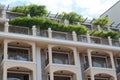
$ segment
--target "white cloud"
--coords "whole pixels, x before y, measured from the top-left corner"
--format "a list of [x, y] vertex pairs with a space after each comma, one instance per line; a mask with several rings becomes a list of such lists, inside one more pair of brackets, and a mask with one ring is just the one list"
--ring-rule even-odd
[[[52, 13], [63, 12], [63, 11], [67, 12], [74, 11], [79, 13], [86, 17], [95, 17], [101, 14], [109, 8], [119, 0], [26, 0], [29, 2], [33, 4], [33, 3], [35, 4], [39, 4], [46, 5], [47, 9], [50, 11], [52, 11]], [[1, 0], [2, 3], [6, 4], [10, 4], [14, 2], [21, 1], [26, 1], [24, 0], [5, 0], [7, 1]], [[79, 10], [81, 11], [78, 11]]]
[[119, 0], [104, 0], [104, 3], [103, 0], [75, 0], [76, 6], [76, 8], [83, 8], [86, 10], [81, 13], [86, 15], [87, 14], [94, 16], [102, 14], [104, 12]]
[[35, 1], [31, 0], [29, 1], [32, 3], [34, 3], [46, 5], [48, 10], [53, 12], [54, 13], [61, 12], [65, 11], [68, 12], [72, 11], [72, 8], [73, 0], [35, 0], [37, 1], [33, 0]]

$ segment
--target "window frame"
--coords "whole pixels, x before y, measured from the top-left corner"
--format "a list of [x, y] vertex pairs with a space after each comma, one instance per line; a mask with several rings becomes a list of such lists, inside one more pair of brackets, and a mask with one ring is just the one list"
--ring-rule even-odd
[[[28, 61], [32, 61], [32, 55], [30, 51], [30, 48], [19, 47], [13, 46], [8, 46], [8, 48], [17, 49], [29, 50], [28, 51]], [[16, 61], [23, 61], [21, 60], [17, 60], [13, 59]], [[9, 55], [8, 58], [6, 59], [10, 60], [12, 59], [9, 59]], [[9, 54], [9, 53], [8, 51], [7, 54], [8, 56]]]

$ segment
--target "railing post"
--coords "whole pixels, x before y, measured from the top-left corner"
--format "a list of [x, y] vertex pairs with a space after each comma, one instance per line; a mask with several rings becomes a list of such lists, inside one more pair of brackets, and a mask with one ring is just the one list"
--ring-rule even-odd
[[48, 37], [51, 38], [52, 38], [52, 32], [51, 28], [48, 28]]
[[6, 10], [4, 8], [2, 12], [2, 16], [5, 20], [6, 18]]
[[102, 30], [101, 29], [100, 25], [97, 25], [98, 31]]
[[73, 41], [77, 41], [77, 35], [75, 31], [72, 31]]
[[87, 39], [87, 42], [90, 43], [91, 42], [90, 37], [90, 35], [88, 34], [86, 35]]
[[9, 32], [9, 23], [7, 22], [5, 22], [4, 27], [4, 32]]
[[112, 46], [112, 40], [110, 36], [108, 36], [108, 41], [110, 46]]
[[36, 26], [34, 24], [32, 27], [32, 35], [35, 36], [36, 36]]

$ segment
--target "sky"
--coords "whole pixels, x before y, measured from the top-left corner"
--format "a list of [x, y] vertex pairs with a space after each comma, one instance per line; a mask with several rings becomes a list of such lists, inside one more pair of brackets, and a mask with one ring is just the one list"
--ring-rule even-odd
[[113, 5], [118, 1], [120, 0], [0, 0], [0, 1], [1, 4], [5, 4], [7, 7], [8, 3], [10, 7], [20, 5], [27, 4], [25, 5], [31, 4], [35, 4], [44, 5], [46, 6], [48, 11], [51, 11], [51, 13], [56, 13], [54, 14], [58, 13], [67, 12], [67, 13], [73, 11], [79, 14], [81, 14], [84, 18], [88, 18], [86, 17], [93, 19], [91, 18], [95, 18], [98, 17]]

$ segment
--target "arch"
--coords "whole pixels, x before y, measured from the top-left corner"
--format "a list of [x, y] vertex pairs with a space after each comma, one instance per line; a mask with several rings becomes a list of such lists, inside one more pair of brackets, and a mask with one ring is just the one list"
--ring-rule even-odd
[[15, 71], [34, 71], [32, 69], [20, 66], [14, 66], [16, 67], [11, 67], [7, 69], [7, 71], [11, 70], [10, 71], [12, 70]]
[[63, 46], [54, 46], [53, 45], [52, 50], [61, 51], [59, 50], [68, 51], [72, 51], [70, 52], [74, 51], [69, 47]]
[[94, 76], [101, 75], [105, 75], [110, 77], [114, 77], [113, 74], [112, 74], [105, 72], [103, 73], [98, 73], [94, 74]]
[[9, 40], [8, 45], [19, 46], [31, 47], [32, 45], [30, 43], [18, 41], [10, 41]]
[[61, 74], [59, 73], [64, 74], [72, 74], [70, 75], [76, 74], [74, 71], [70, 70], [58, 70], [54, 71], [54, 73], [58, 73]]
[[94, 52], [98, 53], [96, 52], [100, 53], [104, 53], [108, 55], [110, 55], [108, 51], [104, 51], [96, 50], [91, 50], [91, 54]]

